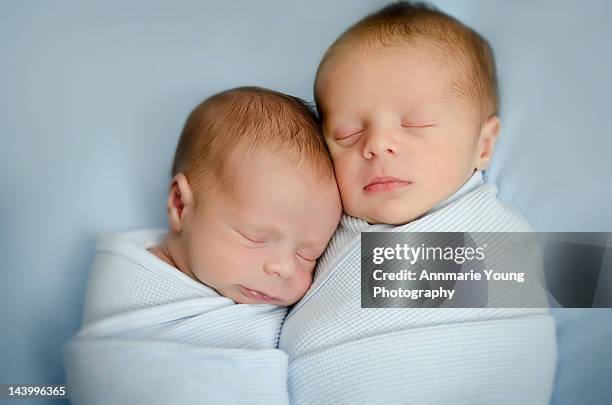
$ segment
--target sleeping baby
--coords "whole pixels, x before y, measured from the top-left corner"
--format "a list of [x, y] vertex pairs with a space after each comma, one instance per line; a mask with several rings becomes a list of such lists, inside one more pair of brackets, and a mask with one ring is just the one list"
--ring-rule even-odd
[[275, 348], [287, 307], [299, 300], [311, 285], [316, 261], [323, 252], [337, 225], [341, 214], [341, 204], [331, 161], [315, 113], [300, 99], [262, 88], [244, 87], [221, 92], [207, 99], [194, 109], [185, 125], [176, 150], [167, 202], [169, 231], [146, 230], [100, 237], [86, 297], [84, 327], [77, 337], [123, 337], [193, 344], [206, 347]]
[[161, 242], [149, 250], [159, 258], [185, 274], [237, 303], [288, 306], [299, 300], [310, 286], [316, 261], [323, 252], [339, 220], [341, 206], [332, 166], [314, 114], [305, 103], [296, 98], [268, 90], [255, 88], [238, 88], [211, 97], [195, 109], [187, 121], [176, 151], [167, 206], [170, 229]]
[[167, 202], [169, 231], [146, 230], [100, 237], [86, 295], [84, 321], [81, 329], [65, 347], [66, 373], [72, 404], [126, 403], [143, 405], [199, 402], [212, 403], [289, 404], [286, 380], [288, 357], [277, 349], [281, 326], [289, 306], [299, 300], [311, 285], [315, 264], [336, 229], [342, 210], [332, 164], [316, 115], [302, 100], [263, 88], [243, 87], [222, 92], [207, 99], [192, 112], [185, 125], [176, 150]]
[[118, 403], [147, 404], [191, 403], [196, 398], [207, 403], [287, 404], [287, 356], [277, 349], [281, 326], [289, 306], [298, 301], [310, 287], [317, 258], [322, 254], [338, 223], [342, 209], [331, 160], [315, 113], [300, 99], [262, 88], [242, 87], [216, 94], [199, 105], [187, 119], [176, 151], [167, 202], [169, 230], [158, 231], [146, 230], [99, 237], [85, 301], [83, 326], [65, 347], [66, 376], [72, 404], [90, 404]]
[[[295, 403], [474, 403], [545, 404], [549, 401], [555, 369], [555, 324], [547, 309], [545, 296], [535, 297], [533, 308], [433, 308], [377, 309], [361, 308], [360, 232], [530, 232], [530, 228], [524, 217], [498, 201], [496, 186], [483, 182], [482, 170], [489, 165], [500, 128], [498, 90], [493, 52], [485, 39], [457, 20], [427, 5], [398, 2], [370, 15], [353, 25], [330, 46], [318, 68], [314, 95], [332, 158], [345, 213], [327, 251], [319, 262], [313, 287], [286, 317], [279, 345], [290, 357], [289, 388]], [[532, 265], [518, 257], [516, 266]]]

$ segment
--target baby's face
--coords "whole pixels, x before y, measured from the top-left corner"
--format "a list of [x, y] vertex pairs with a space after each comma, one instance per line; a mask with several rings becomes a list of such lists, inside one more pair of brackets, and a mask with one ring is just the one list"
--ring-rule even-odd
[[191, 271], [201, 281], [238, 303], [263, 303], [284, 306], [291, 305], [300, 299], [310, 287], [317, 258], [322, 254], [338, 223], [342, 210], [337, 186], [334, 180], [319, 180], [304, 174], [284, 158], [267, 152], [239, 159], [233, 177], [231, 194], [211, 193], [202, 200], [185, 230], [187, 253]]
[[402, 224], [417, 218], [452, 194], [471, 176], [475, 169], [487, 164], [480, 156], [481, 130], [479, 116], [472, 104], [452, 93], [450, 83], [453, 71], [422, 51], [392, 47], [372, 52], [355, 51], [334, 55], [323, 68], [318, 79], [319, 102], [323, 115], [325, 136], [334, 161], [336, 175], [345, 211], [349, 214], [372, 223]]

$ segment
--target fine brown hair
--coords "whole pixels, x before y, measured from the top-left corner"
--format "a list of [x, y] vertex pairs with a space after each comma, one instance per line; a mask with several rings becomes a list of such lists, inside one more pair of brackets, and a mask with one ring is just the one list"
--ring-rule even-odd
[[185, 174], [192, 188], [196, 191], [214, 189], [226, 191], [231, 187], [233, 169], [240, 157], [228, 158], [236, 151], [243, 153], [255, 153], [264, 150], [283, 154], [291, 162], [321, 178], [333, 178], [333, 165], [323, 137], [320, 124], [313, 108], [302, 99], [264, 88], [248, 86], [235, 88], [218, 93], [206, 99], [191, 112], [186, 121], [177, 146], [172, 167], [172, 177], [181, 172]]
[[337, 54], [343, 52], [355, 52], [362, 49], [402, 46], [408, 45], [428, 50], [440, 57], [441, 62], [448, 66], [452, 71], [454, 78], [451, 83], [451, 91], [473, 103], [483, 121], [493, 115], [499, 115], [499, 90], [494, 55], [490, 44], [474, 30], [425, 2], [398, 1], [368, 15], [350, 27], [329, 47], [319, 66], [315, 83], [315, 99], [321, 115], [320, 96], [317, 84], [322, 68]]

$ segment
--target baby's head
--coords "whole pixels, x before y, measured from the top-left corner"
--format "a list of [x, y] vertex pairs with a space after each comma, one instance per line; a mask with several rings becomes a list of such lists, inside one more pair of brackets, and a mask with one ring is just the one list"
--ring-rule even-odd
[[216, 94], [197, 106], [186, 122], [177, 147], [173, 165], [173, 175], [167, 204], [170, 230], [162, 246], [174, 265], [188, 275], [238, 303], [265, 303], [283, 306], [291, 305], [300, 299], [311, 285], [316, 260], [322, 254], [338, 223], [342, 210], [332, 164], [315, 114], [302, 100], [266, 89], [251, 87], [243, 87]]
[[491, 157], [499, 129], [497, 80], [493, 54], [488, 42], [471, 29], [451, 17], [426, 5], [401, 2], [390, 5], [362, 19], [341, 35], [325, 54], [317, 72], [315, 87], [315, 97], [325, 136], [334, 162], [336, 175], [345, 211], [349, 214], [372, 223], [402, 224], [414, 220], [457, 191], [475, 171], [486, 168]]

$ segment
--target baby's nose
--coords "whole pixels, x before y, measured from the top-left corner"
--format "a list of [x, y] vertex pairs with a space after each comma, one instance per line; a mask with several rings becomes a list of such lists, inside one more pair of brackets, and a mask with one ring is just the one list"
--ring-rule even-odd
[[396, 155], [398, 149], [393, 136], [389, 130], [381, 129], [372, 129], [366, 135], [366, 141], [362, 150], [362, 154], [365, 159], [371, 159], [376, 156], [380, 157], [384, 155]]
[[293, 260], [285, 259], [283, 260], [272, 260], [267, 262], [264, 266], [264, 271], [269, 275], [275, 277], [279, 277], [285, 279], [291, 278], [295, 270], [295, 265]]

